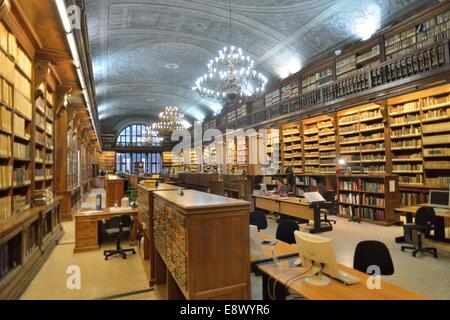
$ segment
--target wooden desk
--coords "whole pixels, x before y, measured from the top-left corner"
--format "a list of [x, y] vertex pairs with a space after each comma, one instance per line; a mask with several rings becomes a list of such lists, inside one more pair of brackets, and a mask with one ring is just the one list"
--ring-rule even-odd
[[[441, 242], [450, 243], [450, 236], [448, 239], [446, 236], [446, 228], [450, 228], [450, 210], [444, 211], [436, 212], [437, 221], [434, 232], [434, 237], [430, 237], [429, 239], [434, 240]], [[425, 206], [429, 206], [429, 204], [419, 204], [419, 205], [397, 208], [395, 209], [395, 213], [407, 216], [406, 217], [406, 223], [412, 223], [415, 215], [418, 209]]]
[[249, 202], [192, 190], [184, 190], [184, 195], [180, 196], [177, 191], [154, 191], [154, 225], [155, 251], [155, 291], [159, 299], [192, 299], [197, 300], [214, 299], [233, 300], [250, 299], [251, 295], [250, 277]]
[[265, 196], [253, 195], [255, 202], [255, 207], [258, 208], [286, 215], [297, 218], [307, 219], [313, 221], [313, 227], [310, 231], [310, 233], [319, 233], [333, 230], [331, 225], [322, 226], [321, 222], [319, 206], [310, 204], [299, 198], [289, 197], [291, 198], [285, 198]]
[[282, 262], [283, 266], [283, 270], [278, 270], [273, 263], [270, 263], [258, 265], [259, 270], [263, 273], [263, 282], [262, 286], [263, 292], [263, 299], [269, 301], [270, 297], [267, 290], [268, 286], [273, 289], [273, 281], [271, 286], [268, 281], [276, 280], [278, 284], [275, 293], [277, 299], [284, 299], [283, 287], [289, 284], [289, 289], [294, 292], [309, 300], [423, 300], [427, 298], [415, 293], [384, 281], [381, 281], [381, 289], [374, 289], [372, 290], [367, 287], [367, 280], [369, 275], [342, 265], [338, 265], [341, 270], [355, 276], [360, 278], [362, 282], [352, 285], [346, 285], [337, 280], [333, 279], [330, 285], [321, 287], [308, 284], [305, 280], [300, 278], [295, 281], [292, 278], [300, 275], [307, 270], [302, 267], [289, 267], [286, 260]]
[[[255, 268], [257, 264], [269, 261], [273, 259], [272, 250], [277, 258], [282, 259], [289, 257], [296, 256], [300, 253], [299, 252], [296, 246], [287, 243], [279, 240], [277, 242], [274, 246], [260, 243], [260, 247], [261, 253], [260, 255], [255, 255], [251, 253], [250, 258], [252, 270], [253, 272]], [[276, 240], [275, 238], [263, 232], [257, 232], [258, 237], [257, 241], [268, 240]]]
[[130, 245], [134, 246], [137, 244], [136, 237], [136, 223], [138, 212], [138, 208], [107, 208], [100, 211], [88, 211], [80, 212], [74, 215], [75, 227], [75, 244], [74, 253], [86, 251], [96, 250], [100, 249], [98, 233], [99, 233], [98, 223], [103, 220], [108, 220], [115, 216], [122, 215], [129, 215], [133, 217], [135, 222], [133, 224], [130, 233]]

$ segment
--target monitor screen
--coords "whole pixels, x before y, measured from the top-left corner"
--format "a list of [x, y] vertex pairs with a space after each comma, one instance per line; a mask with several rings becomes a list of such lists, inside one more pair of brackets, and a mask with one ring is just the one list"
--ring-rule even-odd
[[447, 191], [439, 191], [431, 190], [430, 193], [430, 204], [432, 205], [445, 206], [449, 206], [449, 192]]

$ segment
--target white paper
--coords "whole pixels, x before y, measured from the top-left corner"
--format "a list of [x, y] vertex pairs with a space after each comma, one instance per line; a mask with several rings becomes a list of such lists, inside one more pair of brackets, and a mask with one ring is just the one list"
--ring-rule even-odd
[[395, 180], [390, 180], [389, 183], [389, 192], [395, 192]]
[[306, 200], [310, 203], [319, 202], [325, 202], [325, 200], [319, 192], [308, 192], [303, 194]]

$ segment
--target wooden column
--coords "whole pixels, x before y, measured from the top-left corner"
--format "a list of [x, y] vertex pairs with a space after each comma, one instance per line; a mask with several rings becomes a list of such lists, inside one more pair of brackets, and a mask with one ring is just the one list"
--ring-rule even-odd
[[61, 215], [63, 220], [71, 220], [71, 198], [66, 187], [68, 187], [67, 180], [67, 134], [69, 119], [68, 110], [64, 104], [66, 94], [72, 89], [60, 86], [56, 88], [56, 99], [55, 104], [56, 114], [55, 123], [56, 121], [55, 130], [56, 147], [55, 152], [55, 188], [56, 194], [62, 197], [61, 204]]

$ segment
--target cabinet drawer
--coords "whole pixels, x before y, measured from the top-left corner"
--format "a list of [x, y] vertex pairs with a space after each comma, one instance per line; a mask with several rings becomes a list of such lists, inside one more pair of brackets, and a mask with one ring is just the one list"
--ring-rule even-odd
[[78, 239], [86, 239], [97, 238], [98, 229], [98, 225], [96, 221], [91, 221], [89, 222], [81, 222], [77, 223], [75, 231], [76, 237]]

